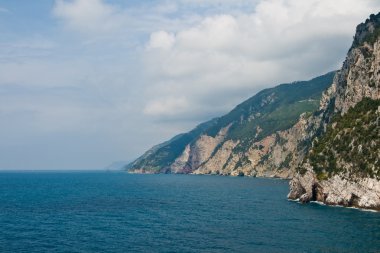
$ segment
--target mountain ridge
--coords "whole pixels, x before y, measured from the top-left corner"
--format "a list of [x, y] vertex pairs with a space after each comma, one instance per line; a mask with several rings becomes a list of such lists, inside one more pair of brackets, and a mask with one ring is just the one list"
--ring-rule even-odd
[[[201, 124], [188, 133], [180, 134], [168, 141], [155, 146], [149, 150], [145, 154], [129, 165], [127, 169], [131, 172], [146, 173], [186, 173], [236, 175], [244, 173], [244, 171], [238, 169], [239, 164], [244, 165], [248, 162], [248, 155], [241, 154], [247, 152], [252, 143], [259, 141], [279, 131], [287, 130], [295, 124], [303, 112], [311, 113], [318, 108], [319, 100], [323, 90], [331, 84], [334, 72], [330, 72], [322, 76], [314, 78], [308, 81], [299, 81], [286, 84], [281, 84], [275, 87], [265, 89], [241, 103], [228, 113], [224, 115]], [[235, 154], [240, 153], [241, 158], [227, 171], [221, 173], [214, 170], [203, 173], [206, 164], [216, 155], [221, 156], [219, 151], [226, 148]], [[253, 175], [257, 173], [250, 169], [245, 168], [245, 175]], [[222, 166], [229, 160], [224, 158], [225, 162]]]

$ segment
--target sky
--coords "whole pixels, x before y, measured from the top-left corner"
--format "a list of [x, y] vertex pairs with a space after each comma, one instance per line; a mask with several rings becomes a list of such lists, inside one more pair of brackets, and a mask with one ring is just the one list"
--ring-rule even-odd
[[225, 114], [238, 104], [264, 88], [287, 82], [310, 79], [340, 67], [351, 44], [356, 25], [364, 21], [369, 15], [380, 11], [380, 1], [369, 0], [145, 0], [0, 0], [0, 170], [96, 169], [103, 168], [115, 161], [132, 161], [149, 148], [179, 133], [188, 131], [198, 124], [211, 118]]

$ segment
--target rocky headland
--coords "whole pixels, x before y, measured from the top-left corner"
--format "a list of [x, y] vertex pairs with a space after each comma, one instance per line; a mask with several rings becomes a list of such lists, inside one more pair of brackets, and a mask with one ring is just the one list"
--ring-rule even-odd
[[317, 201], [330, 205], [338, 205], [380, 210], [380, 13], [372, 16], [357, 27], [354, 40], [341, 69], [307, 81], [284, 84], [262, 91], [239, 105], [226, 115], [201, 124], [191, 131], [177, 136], [166, 142], [153, 147], [126, 168], [130, 173], [169, 173], [272, 177], [291, 179], [288, 198], [302, 202]]
[[332, 85], [324, 94], [321, 104], [319, 115], [314, 116], [316, 121], [321, 120], [321, 133], [315, 136], [313, 144], [297, 173], [290, 183], [290, 192], [288, 196], [291, 199], [298, 199], [302, 202], [318, 201], [331, 205], [338, 205], [380, 210], [380, 127], [379, 123], [380, 115], [380, 14], [372, 16], [357, 27], [353, 44], [341, 69], [337, 72]]

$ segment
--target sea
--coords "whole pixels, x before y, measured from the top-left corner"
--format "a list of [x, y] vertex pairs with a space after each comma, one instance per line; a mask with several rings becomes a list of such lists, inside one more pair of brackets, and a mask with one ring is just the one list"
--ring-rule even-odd
[[48, 172], [0, 172], [0, 253], [37, 252], [184, 252], [353, 252], [380, 252], [380, 213], [347, 208], [324, 206], [316, 203], [301, 204], [287, 200], [288, 184], [287, 180], [237, 177], [183, 175], [139, 175], [120, 172], [52, 171]]

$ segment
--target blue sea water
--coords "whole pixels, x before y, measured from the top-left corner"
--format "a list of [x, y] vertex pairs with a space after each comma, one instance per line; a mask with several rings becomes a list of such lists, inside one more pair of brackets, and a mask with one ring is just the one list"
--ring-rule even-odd
[[380, 252], [380, 214], [345, 208], [323, 206], [315, 204], [302, 205], [294, 202], [287, 201], [288, 182], [282, 180], [209, 176], [163, 175], [132, 175], [120, 172], [1, 172], [0, 177], [0, 252], [175, 252]]

